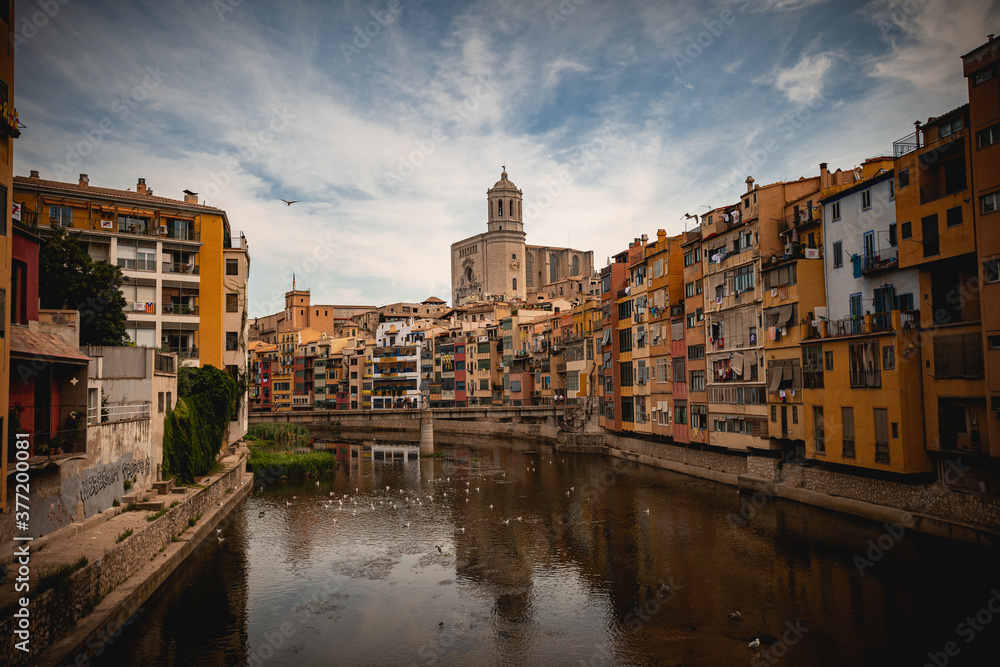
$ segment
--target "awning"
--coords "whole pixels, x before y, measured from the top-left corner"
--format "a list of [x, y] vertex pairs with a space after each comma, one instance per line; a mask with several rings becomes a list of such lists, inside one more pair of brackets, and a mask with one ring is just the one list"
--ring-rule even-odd
[[738, 375], [742, 375], [743, 371], [744, 357], [742, 353], [735, 353], [732, 359], [732, 364], [733, 372]]
[[778, 327], [783, 327], [788, 325], [793, 313], [793, 305], [789, 304], [780, 307], [778, 314]]
[[10, 334], [11, 356], [16, 358], [35, 359], [39, 357], [50, 359], [55, 359], [75, 364], [86, 364], [90, 363], [90, 357], [82, 353], [63, 338], [57, 335], [33, 331], [21, 326], [10, 326]]
[[768, 374], [769, 378], [768, 383], [768, 391], [773, 393], [778, 391], [782, 378], [782, 371], [778, 368], [768, 368]]
[[610, 328], [604, 329], [603, 333], [602, 342], [602, 346], [607, 345], [611, 343], [611, 333], [612, 333]]

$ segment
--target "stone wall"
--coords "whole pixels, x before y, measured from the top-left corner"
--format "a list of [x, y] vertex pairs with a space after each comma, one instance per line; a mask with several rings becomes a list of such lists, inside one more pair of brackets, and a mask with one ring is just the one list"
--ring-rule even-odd
[[[31, 600], [31, 653], [27, 656], [13, 647], [13, 642], [8, 639], [0, 650], [0, 664], [23, 664], [45, 649], [90, 612], [97, 603], [148, 563], [153, 556], [171, 543], [171, 537], [188, 529], [188, 519], [206, 513], [221, 502], [228, 490], [238, 485], [246, 471], [246, 459], [242, 458], [239, 463], [207, 487], [187, 497], [177, 506], [130, 537], [108, 549], [102, 557], [90, 562], [70, 577], [69, 585], [46, 591]], [[0, 618], [0, 635], [7, 638], [13, 637], [14, 618]], [[38, 576], [46, 573], [32, 571], [32, 577], [36, 582]]]
[[680, 446], [609, 434], [603, 437], [607, 447], [641, 457], [664, 460], [710, 471], [714, 471], [734, 475], [747, 475], [747, 458], [741, 454], [735, 455], [703, 450], [691, 449]]
[[[876, 505], [898, 509], [915, 514], [932, 516], [951, 522], [982, 527], [993, 530], [1000, 530], [1000, 500], [993, 494], [952, 490], [945, 483], [921, 484], [909, 484], [857, 476], [798, 464], [785, 464], [781, 470], [781, 484], [788, 487], [801, 488], [831, 496], [847, 498]], [[959, 482], [961, 475], [956, 470], [951, 477], [945, 476], [951, 481]]]

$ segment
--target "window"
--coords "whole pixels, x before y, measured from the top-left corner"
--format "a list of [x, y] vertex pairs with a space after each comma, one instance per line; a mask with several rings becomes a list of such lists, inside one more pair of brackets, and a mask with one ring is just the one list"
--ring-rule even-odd
[[633, 368], [631, 362], [620, 362], [620, 386], [625, 387], [629, 387], [633, 386]]
[[861, 194], [862, 204], [862, 209], [867, 210], [871, 208], [871, 189], [863, 190]]
[[983, 261], [984, 274], [985, 282], [990, 283], [995, 283], [1000, 282], [1000, 259], [995, 259], [991, 260]]
[[912, 239], [912, 226], [910, 221], [908, 221], [900, 224], [900, 239]]
[[876, 463], [889, 464], [890, 460], [888, 436], [888, 420], [886, 408], [874, 408], [875, 444], [875, 459]]
[[686, 315], [686, 328], [694, 328], [696, 325], [696, 313], [690, 313]]
[[49, 206], [50, 225], [66, 227], [72, 227], [73, 221], [73, 210], [71, 207], [59, 206]]
[[843, 241], [836, 241], [833, 245], [834, 268], [841, 268], [843, 265]]
[[694, 264], [694, 256], [693, 252], [688, 252], [684, 254], [684, 267], [691, 266]]
[[945, 122], [938, 125], [938, 138], [944, 138], [950, 136], [963, 128], [962, 118], [961, 117]]
[[705, 391], [705, 371], [690, 371], [690, 384], [689, 391]]
[[631, 329], [623, 329], [619, 331], [619, 352], [627, 352], [632, 350], [632, 333]]
[[977, 147], [981, 149], [996, 143], [1000, 142], [1000, 124], [997, 124], [977, 132]]
[[895, 195], [895, 182], [892, 178], [888, 181], [889, 193], [889, 199], [894, 201]]
[[949, 378], [983, 378], [983, 360], [981, 335], [976, 332], [962, 334], [946, 335], [939, 334], [933, 338], [934, 368], [934, 375], [936, 379]]
[[894, 222], [889, 224], [889, 244], [894, 247], [898, 245], [897, 228], [897, 224]]
[[704, 309], [702, 308], [697, 308], [696, 311], [696, 319], [699, 323], [700, 322], [704, 320]]
[[158, 392], [158, 413], [164, 413], [164, 392]]
[[855, 459], [855, 454], [854, 429], [853, 407], [842, 407], [842, 457], [846, 459]]
[[237, 259], [226, 259], [226, 275], [234, 276], [239, 275], [239, 264]]
[[238, 312], [239, 300], [238, 293], [226, 293], [226, 312]]
[[703, 359], [705, 356], [705, 345], [693, 345], [688, 347], [688, 360], [694, 360]]
[[886, 345], [883, 349], [883, 370], [892, 370], [895, 368], [894, 345]]
[[993, 78], [993, 67], [989, 67], [973, 74], [973, 85], [977, 86]]
[[686, 401], [674, 401], [674, 423], [685, 425], [687, 424], [687, 412]]
[[793, 404], [792, 409], [792, 423], [794, 424], [798, 424], [798, 406]]
[[701, 294], [703, 293], [703, 281], [702, 279], [698, 279], [695, 283], [696, 294], [700, 295]]
[[946, 212], [946, 226], [951, 227], [961, 225], [963, 221], [962, 210], [961, 206], [957, 206], [949, 209]]
[[909, 183], [909, 176], [908, 169], [904, 169], [899, 172], [898, 176], [899, 184], [899, 188], [903, 188], [908, 187]]
[[685, 284], [685, 294], [686, 298], [693, 298], [695, 295], [695, 286], [693, 282]]
[[873, 340], [850, 343], [849, 352], [849, 371], [851, 388], [876, 388], [881, 386], [880, 382], [879, 343]]
[[236, 351], [238, 348], [238, 332], [226, 332], [225, 347], [226, 351]]
[[653, 278], [660, 278], [663, 274], [663, 260], [659, 259], [654, 262], [653, 269]]
[[777, 418], [777, 407], [774, 403], [770, 407], [770, 419], [772, 422], [776, 422]]
[[940, 254], [939, 243], [937, 213], [923, 218], [922, 217], [923, 251], [923, 256], [928, 257]]
[[692, 404], [690, 407], [690, 426], [693, 428], [707, 428], [707, 406], [705, 405]]
[[834, 366], [833, 357], [833, 351], [827, 351], [823, 354], [825, 354], [825, 371], [832, 371]]
[[980, 197], [981, 211], [984, 214], [992, 213], [996, 211], [1000, 208], [1000, 192], [995, 192]]
[[754, 286], [754, 264], [748, 264], [736, 269], [734, 272], [733, 282], [734, 292], [738, 294], [745, 291], [752, 290]]
[[[7, 200], [8, 191], [5, 186], [0, 186], [0, 206], [3, 209], [0, 209], [0, 235], [7, 235], [7, 220], [11, 211], [11, 207]], [[0, 319], [2, 319], [2, 315], [0, 315]]]
[[807, 345], [802, 348], [802, 352], [803, 388], [824, 388], [824, 374], [822, 350], [821, 345]]
[[685, 360], [683, 356], [673, 358], [672, 363], [674, 374], [678, 382], [683, 382], [685, 377]]
[[814, 418], [815, 440], [815, 454], [825, 454], [825, 429], [822, 406], [813, 406]]
[[840, 202], [835, 202], [831, 204], [831, 217], [832, 221], [836, 221], [841, 219]]

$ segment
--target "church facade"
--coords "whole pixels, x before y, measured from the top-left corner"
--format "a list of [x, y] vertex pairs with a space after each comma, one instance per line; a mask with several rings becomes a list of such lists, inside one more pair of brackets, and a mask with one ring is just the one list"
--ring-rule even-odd
[[452, 306], [460, 306], [474, 302], [497, 300], [529, 300], [530, 296], [544, 293], [546, 286], [576, 276], [590, 276], [593, 272], [593, 251], [579, 251], [567, 248], [552, 248], [545, 246], [527, 246], [522, 218], [522, 192], [508, 178], [507, 172], [503, 169], [500, 179], [487, 192], [487, 231], [451, 244], [451, 259]]

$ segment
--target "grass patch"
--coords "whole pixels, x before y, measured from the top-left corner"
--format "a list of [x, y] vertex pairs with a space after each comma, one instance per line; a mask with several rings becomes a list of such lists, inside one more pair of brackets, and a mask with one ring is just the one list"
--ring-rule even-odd
[[114, 507], [118, 507], [122, 504], [120, 502], [116, 497], [113, 501], [112, 506]]
[[127, 505], [123, 511], [124, 512], [138, 511], [138, 506], [134, 503], [129, 503], [131, 504]]
[[179, 505], [180, 501], [174, 500], [176, 501], [172, 501], [170, 505], [170, 508], [173, 508]]
[[34, 591], [35, 597], [50, 589], [57, 588], [61, 588], [69, 585], [68, 579], [73, 573], [86, 566], [88, 562], [87, 556], [83, 556], [77, 562], [70, 564], [65, 564], [46, 574], [40, 577]]
[[336, 468], [336, 458], [332, 451], [319, 451], [300, 454], [268, 451], [252, 450], [248, 463], [248, 468], [263, 479], [277, 479], [281, 477], [286, 477], [290, 479], [305, 479], [313, 476], [334, 472]]
[[263, 423], [250, 426], [243, 440], [251, 439], [256, 441], [246, 443], [252, 448], [278, 450], [285, 450], [309, 446], [309, 430], [300, 425], [283, 423]]
[[169, 509], [165, 508], [158, 511], [151, 516], [147, 516], [146, 519], [148, 522], [152, 522], [166, 514]]
[[116, 539], [116, 543], [119, 543], [133, 534], [133, 529], [130, 528], [118, 535]]
[[171, 542], [179, 542], [183, 541], [178, 536], [174, 535], [175, 536], [171, 536]]
[[197, 521], [194, 517], [189, 517], [188, 521], [188, 525], [189, 527], [193, 527], [196, 525]]

